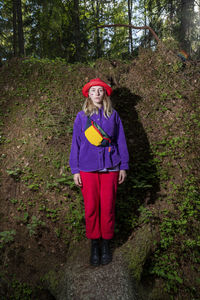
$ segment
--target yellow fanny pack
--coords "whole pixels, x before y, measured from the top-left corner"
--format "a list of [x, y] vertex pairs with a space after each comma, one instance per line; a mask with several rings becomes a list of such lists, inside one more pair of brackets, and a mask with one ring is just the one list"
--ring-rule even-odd
[[105, 132], [96, 122], [90, 119], [90, 117], [88, 117], [85, 129], [85, 135], [87, 139], [92, 145], [105, 147], [109, 147], [108, 151], [110, 152], [111, 147], [111, 140], [109, 136]]

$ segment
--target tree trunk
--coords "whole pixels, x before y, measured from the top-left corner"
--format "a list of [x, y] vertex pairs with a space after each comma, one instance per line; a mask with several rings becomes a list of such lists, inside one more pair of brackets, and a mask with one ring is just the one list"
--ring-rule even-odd
[[190, 53], [191, 39], [191, 32], [193, 28], [194, 7], [194, 0], [181, 0], [181, 6], [180, 25], [179, 40], [182, 48], [189, 53]]
[[174, 2], [175, 1], [171, 0], [169, 2], [169, 12], [171, 23], [171, 25], [169, 27], [169, 31], [171, 35], [173, 35], [174, 25], [174, 19], [175, 7]]
[[12, 1], [13, 17], [13, 56], [16, 57], [17, 55], [17, 5], [16, 0], [14, 0]]
[[[146, 0], [145, 0], [144, 7], [145, 5], [144, 12], [144, 25], [146, 28], [147, 24], [147, 13], [146, 4]], [[144, 43], [146, 49], [147, 47], [147, 29], [145, 29], [144, 36]]]
[[[148, 3], [148, 10], [149, 24], [150, 28], [152, 25], [152, 0], [149, 0]], [[148, 32], [147, 39], [146, 37], [147, 44], [150, 49], [151, 45], [151, 36]]]
[[24, 54], [24, 37], [23, 30], [22, 13], [21, 4], [21, 0], [16, 0], [17, 4], [17, 17], [18, 33], [18, 40], [19, 52], [19, 56], [23, 56]]
[[96, 2], [92, 1], [92, 7], [93, 13], [95, 17], [95, 23], [94, 21], [95, 27], [95, 41], [94, 39], [95, 47], [95, 54], [96, 58], [99, 58], [101, 55], [101, 45], [100, 41], [99, 26], [98, 27], [99, 21], [99, 0], [94, 1]]
[[97, 27], [99, 22], [99, 0], [96, 0], [96, 23], [97, 21], [96, 28], [96, 52], [97, 58], [99, 58], [101, 54], [101, 48], [100, 41], [99, 28]]
[[169, 3], [170, 19], [172, 20], [174, 16], [174, 12], [175, 8], [174, 5], [173, 0], [170, 0]]
[[74, 0], [74, 12], [73, 10], [74, 18], [74, 33], [75, 43], [76, 51], [75, 56], [75, 60], [78, 61], [80, 60], [80, 50], [81, 52], [80, 41], [81, 37], [80, 36], [80, 28], [79, 11], [79, 0]]
[[[129, 25], [131, 25], [132, 19], [132, 0], [128, 0], [128, 13]], [[129, 27], [129, 53], [132, 53], [133, 51], [133, 46], [132, 33], [132, 29], [133, 28]]]

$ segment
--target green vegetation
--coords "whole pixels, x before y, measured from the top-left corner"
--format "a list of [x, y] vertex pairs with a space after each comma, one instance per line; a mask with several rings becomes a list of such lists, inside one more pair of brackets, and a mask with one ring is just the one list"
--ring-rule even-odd
[[160, 240], [150, 265], [150, 273], [161, 277], [166, 280], [166, 289], [169, 294], [176, 294], [179, 288], [187, 289], [194, 298], [198, 288], [198, 280], [194, 282], [189, 281], [184, 272], [183, 265], [187, 263], [190, 272], [197, 270], [197, 264], [200, 262], [199, 255], [200, 240], [199, 229], [197, 225], [199, 222], [199, 217], [200, 195], [195, 178], [190, 176], [185, 181], [183, 186], [179, 187], [175, 187], [176, 202], [175, 205], [176, 209], [173, 213], [169, 211], [164, 211], [159, 227], [160, 233]]
[[16, 231], [14, 230], [9, 230], [11, 231], [6, 231], [0, 232], [0, 248], [3, 248], [6, 244], [11, 242], [14, 241], [14, 235], [16, 235]]
[[[113, 24], [131, 24], [135, 26], [149, 25], [157, 34], [159, 38], [172, 44], [180, 43], [182, 48], [192, 57], [199, 57], [199, 5], [198, 1], [192, 0], [185, 2], [185, 0], [181, 0], [171, 3], [171, 0], [160, 0], [158, 4], [156, 1], [150, 0], [127, 1], [123, 0], [115, 1], [116, 0], [102, 1], [98, 0], [72, 1], [50, 0], [46, 2], [37, 0], [31, 1], [20, 1], [19, 7], [8, 0], [3, 0], [0, 9], [0, 13], [2, 25], [2, 42], [0, 46], [2, 61], [13, 57], [32, 56], [36, 57], [36, 62], [40, 63], [39, 57], [45, 64], [49, 65], [49, 59], [53, 59], [54, 63], [63, 62], [79, 62], [88, 61], [91, 68], [95, 64], [94, 60], [101, 57], [108, 59], [129, 59], [137, 56], [139, 51], [140, 46], [147, 48], [155, 49], [155, 37], [147, 30], [141, 30], [139, 35], [137, 30], [123, 27], [99, 28], [102, 26]], [[173, 65], [172, 71], [177, 73], [182, 66], [180, 61]], [[24, 94], [29, 92], [27, 87], [21, 87], [18, 95]], [[161, 62], [158, 69], [153, 72], [158, 71], [163, 67]], [[23, 23], [19, 21], [22, 17]], [[13, 20], [13, 15], [16, 16]]]
[[43, 222], [40, 220], [38, 220], [36, 216], [32, 216], [32, 220], [31, 223], [27, 224], [27, 228], [29, 232], [29, 234], [30, 236], [36, 233], [36, 229], [40, 226], [45, 226], [45, 222]]
[[85, 234], [84, 215], [84, 210], [82, 196], [80, 192], [78, 193], [77, 194], [76, 201], [69, 204], [68, 208], [69, 210], [65, 218], [66, 228], [74, 233], [73, 238], [74, 240], [78, 240], [82, 239]]
[[13, 293], [10, 299], [17, 300], [31, 300], [32, 298], [32, 290], [30, 286], [28, 284], [20, 282], [19, 280], [15, 279], [14, 278], [11, 284], [11, 288], [13, 292]]

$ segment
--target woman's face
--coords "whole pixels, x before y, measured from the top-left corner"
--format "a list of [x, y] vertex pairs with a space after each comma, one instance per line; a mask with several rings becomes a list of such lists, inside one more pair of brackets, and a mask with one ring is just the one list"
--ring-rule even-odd
[[89, 96], [92, 101], [94, 105], [100, 108], [102, 107], [103, 100], [105, 92], [103, 87], [99, 86], [92, 86], [89, 90]]

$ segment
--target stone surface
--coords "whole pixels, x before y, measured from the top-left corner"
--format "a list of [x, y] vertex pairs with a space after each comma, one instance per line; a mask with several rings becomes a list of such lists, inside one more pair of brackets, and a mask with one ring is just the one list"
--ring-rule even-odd
[[108, 300], [139, 300], [139, 297], [136, 292], [133, 281], [130, 277], [126, 265], [124, 264], [122, 256], [118, 250], [114, 251], [113, 256], [113, 261], [109, 264], [104, 266], [94, 267], [90, 266], [89, 262], [90, 250], [90, 241], [85, 241], [77, 245], [76, 249], [74, 249], [65, 268], [64, 275], [60, 283], [56, 298], [58, 300]]

